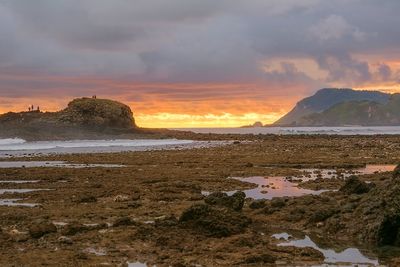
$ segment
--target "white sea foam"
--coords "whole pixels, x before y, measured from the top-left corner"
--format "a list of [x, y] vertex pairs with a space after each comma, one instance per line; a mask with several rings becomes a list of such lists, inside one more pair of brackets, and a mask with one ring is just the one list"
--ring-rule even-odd
[[8, 138], [4, 139], [0, 139], [0, 150], [2, 146], [14, 145], [19, 144], [24, 144], [26, 141], [22, 139], [18, 138]]
[[190, 140], [164, 139], [143, 139], [129, 140], [125, 139], [115, 140], [82, 140], [60, 141], [47, 141], [27, 142], [22, 139], [0, 139], [0, 151], [39, 150], [47, 150], [59, 148], [89, 148], [122, 147], [149, 147], [156, 146], [175, 145], [179, 145], [190, 144], [194, 142]]

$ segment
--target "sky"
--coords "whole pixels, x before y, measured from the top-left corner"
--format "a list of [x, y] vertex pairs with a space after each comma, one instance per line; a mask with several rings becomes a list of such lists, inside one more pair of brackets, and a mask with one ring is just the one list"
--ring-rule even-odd
[[158, 0], [0, 0], [0, 112], [26, 110], [30, 104], [39, 105], [42, 110], [53, 111], [64, 108], [72, 98], [96, 95], [100, 98], [110, 98], [126, 103], [132, 108], [137, 124], [143, 127], [227, 127], [247, 125], [257, 121], [271, 123], [290, 110], [296, 102], [324, 87], [339, 87], [400, 92], [400, 0]]

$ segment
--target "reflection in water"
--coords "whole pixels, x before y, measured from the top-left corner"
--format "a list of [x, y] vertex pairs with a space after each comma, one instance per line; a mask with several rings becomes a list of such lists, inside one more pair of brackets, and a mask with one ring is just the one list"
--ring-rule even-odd
[[332, 249], [322, 249], [306, 235], [304, 239], [289, 240], [292, 236], [286, 233], [284, 233], [271, 235], [277, 239], [283, 239], [287, 241], [285, 242], [279, 243], [278, 246], [292, 246], [302, 248], [306, 247], [310, 247], [319, 251], [325, 256], [324, 262], [327, 263], [335, 264], [334, 266], [338, 266], [337, 264], [340, 263], [339, 267], [340, 266], [375, 266], [379, 265], [378, 260], [369, 258], [363, 255], [358, 249], [354, 248], [348, 248], [340, 252], [336, 252]]
[[[315, 190], [305, 189], [297, 187], [297, 184], [291, 182], [285, 179], [285, 177], [271, 177], [267, 178], [263, 177], [251, 177], [247, 178], [233, 178], [244, 182], [248, 182], [252, 183], [257, 184], [257, 187], [252, 189], [244, 190], [243, 191], [246, 195], [248, 197], [255, 199], [271, 199], [275, 197], [292, 197], [305, 195], [310, 194], [319, 194], [329, 190]], [[229, 196], [237, 191], [233, 191], [227, 192]]]
[[[313, 180], [320, 178], [326, 179], [335, 178], [346, 178], [355, 174], [360, 175], [371, 174], [381, 172], [393, 171], [396, 165], [366, 165], [365, 167], [351, 170], [335, 169], [298, 169], [304, 174], [294, 177], [289, 177], [277, 176], [267, 177], [257, 176], [244, 178], [238, 177], [230, 177], [233, 179], [245, 182], [256, 184], [257, 187], [250, 189], [243, 190], [247, 197], [255, 199], [271, 199], [275, 197], [296, 197], [306, 195], [318, 195], [329, 190], [314, 190], [299, 188], [297, 182], [301, 182]], [[232, 196], [237, 190], [224, 192]], [[211, 193], [207, 191], [202, 191], [202, 194], [207, 196]]]
[[[314, 190], [299, 188], [297, 182], [301, 182], [313, 180], [320, 178], [326, 179], [335, 178], [346, 178], [352, 175], [360, 175], [371, 174], [379, 172], [393, 171], [396, 165], [365, 165], [367, 167], [350, 170], [337, 169], [299, 169], [304, 174], [294, 177], [285, 177], [281, 176], [271, 177], [263, 177], [259, 176], [243, 178], [239, 177], [231, 177], [231, 179], [235, 179], [244, 182], [252, 183], [257, 185], [257, 187], [251, 189], [243, 190], [247, 197], [255, 199], [271, 199], [275, 197], [294, 197], [311, 194], [313, 195], [317, 195], [330, 190]], [[229, 195], [234, 194], [237, 190], [232, 191], [225, 192]], [[211, 193], [203, 190], [202, 194], [207, 195]]]
[[304, 173], [295, 178], [300, 178], [304, 181], [313, 180], [319, 178], [346, 178], [352, 175], [364, 175], [385, 172], [393, 171], [397, 165], [375, 165], [369, 164], [362, 168], [350, 169], [299, 169]]

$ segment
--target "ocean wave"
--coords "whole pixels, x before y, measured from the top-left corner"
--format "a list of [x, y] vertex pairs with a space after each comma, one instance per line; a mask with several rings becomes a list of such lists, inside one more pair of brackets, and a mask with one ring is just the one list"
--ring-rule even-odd
[[23, 144], [27, 142], [23, 139], [17, 138], [7, 138], [5, 139], [0, 139], [0, 146], [8, 145], [19, 144]]
[[[25, 140], [19, 139], [24, 142], [16, 142], [12, 143], [10, 142], [0, 145], [0, 151], [7, 151], [30, 150], [44, 150], [60, 148], [75, 148], [118, 147], [139, 147], [173, 145], [178, 145], [189, 144], [194, 141], [189, 140], [167, 139], [143, 139], [129, 140], [125, 139], [115, 140], [83, 140], [61, 141], [45, 141], [29, 142], [25, 142]], [[5, 139], [0, 139], [1, 140], [7, 140]]]

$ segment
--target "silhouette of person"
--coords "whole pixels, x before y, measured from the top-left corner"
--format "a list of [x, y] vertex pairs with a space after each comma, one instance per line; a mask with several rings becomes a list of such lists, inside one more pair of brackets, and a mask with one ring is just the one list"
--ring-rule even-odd
[[40, 112], [40, 107], [38, 105], [37, 110], [38, 111]]
[[31, 107], [29, 105], [28, 109], [29, 113], [31, 111]]

